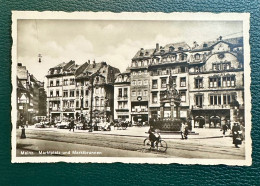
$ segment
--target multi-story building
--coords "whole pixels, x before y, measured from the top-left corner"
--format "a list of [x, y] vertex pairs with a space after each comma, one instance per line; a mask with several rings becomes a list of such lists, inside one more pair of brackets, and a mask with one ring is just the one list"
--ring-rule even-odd
[[91, 107], [92, 109], [92, 115], [93, 119], [100, 121], [112, 121], [114, 114], [114, 89], [113, 85], [115, 78], [115, 74], [120, 72], [118, 69], [109, 65], [105, 62], [97, 63], [94, 60], [92, 64], [88, 61], [78, 68], [75, 74], [76, 78], [76, 93], [75, 97], [76, 107], [75, 114], [76, 112], [76, 118], [79, 119], [82, 117], [90, 118]]
[[148, 72], [148, 67], [149, 65], [152, 61], [153, 54], [155, 50], [153, 49], [145, 49], [145, 51], [142, 47], [136, 54], [133, 58], [132, 61], [130, 69], [131, 75], [131, 86], [130, 84], [131, 96], [130, 100], [131, 102], [131, 121], [134, 123], [138, 122], [143, 124], [148, 122], [149, 96], [149, 91], [150, 87], [149, 83], [150, 81], [150, 76]]
[[[239, 117], [238, 119], [243, 123], [244, 108], [244, 81], [243, 76], [244, 72], [243, 63], [243, 38], [238, 38], [223, 40], [221, 38], [217, 41], [213, 42], [206, 42], [201, 46], [196, 46], [190, 51], [191, 55], [189, 63], [189, 78], [190, 106], [191, 112], [194, 122], [194, 127], [219, 127], [229, 121], [233, 122], [235, 118]], [[233, 114], [232, 105], [236, 102], [239, 109], [235, 115]]]
[[[190, 48], [186, 43], [182, 42], [180, 43], [174, 43], [168, 44], [163, 47], [159, 47], [159, 44], [156, 44], [156, 49], [153, 55], [153, 59], [151, 64], [150, 64], [148, 69], [151, 75], [150, 82], [151, 86], [150, 88], [150, 92], [149, 113], [150, 117], [155, 117], [159, 118], [161, 117], [166, 118], [170, 118], [170, 103], [163, 104], [161, 101], [161, 97], [163, 97], [164, 93], [167, 88], [167, 84], [169, 84], [169, 77], [171, 76], [175, 87], [179, 92], [181, 96], [180, 113], [180, 118], [186, 118], [188, 114], [187, 113], [189, 108], [188, 75], [188, 59]], [[160, 106], [164, 108], [164, 115], [160, 117]], [[176, 118], [176, 109], [173, 114]]]
[[75, 61], [71, 61], [66, 63], [64, 62], [52, 68], [50, 68], [47, 76], [47, 112], [50, 117], [54, 120], [60, 121], [71, 117], [75, 118], [75, 107], [74, 103], [75, 99], [75, 77], [74, 73], [78, 67], [79, 66], [75, 64]]
[[[179, 93], [181, 98], [180, 111], [180, 118], [192, 120], [193, 127], [221, 127], [224, 123], [235, 120], [244, 121], [244, 112], [243, 55], [243, 37], [222, 40], [222, 36], [215, 41], [205, 42], [201, 45], [194, 42], [194, 46], [190, 47], [186, 42], [168, 44], [164, 46], [156, 45], [155, 49], [142, 49], [138, 51], [132, 60], [130, 70], [130, 94], [131, 108], [130, 113], [132, 122], [146, 122], [150, 118], [155, 117], [159, 118], [161, 117], [166, 118], [170, 117], [170, 104], [161, 102], [161, 97], [163, 97], [169, 83], [169, 76], [173, 82], [172, 82]], [[164, 111], [163, 116], [160, 116], [160, 107], [164, 106]], [[176, 111], [174, 111], [174, 117], [176, 117]], [[237, 110], [233, 111], [234, 106]], [[123, 86], [128, 87], [128, 85]]]
[[126, 71], [117, 75], [116, 78], [114, 85], [114, 119], [120, 119], [123, 121], [130, 121], [131, 102], [130, 99], [130, 72], [129, 67]]
[[46, 102], [46, 98], [44, 97], [45, 91], [41, 91], [43, 90], [43, 82], [38, 81], [33, 75], [29, 73], [25, 66], [18, 62], [17, 71], [17, 118], [26, 122], [26, 120], [29, 124], [33, 123], [33, 117], [41, 115], [43, 113], [43, 109], [47, 109], [42, 107], [41, 103], [45, 103]]
[[67, 63], [62, 63], [54, 67], [49, 69], [49, 72], [47, 76], [47, 110], [51, 118], [58, 121], [65, 120], [72, 117], [79, 120], [83, 117], [89, 120], [91, 108], [93, 112], [93, 118], [97, 120], [104, 119], [113, 120], [113, 100], [114, 92], [113, 85], [115, 77], [115, 74], [120, 72], [118, 69], [106, 64], [106, 62], [97, 63], [93, 62], [94, 63], [87, 62], [79, 66], [75, 64], [75, 61], [71, 61]]

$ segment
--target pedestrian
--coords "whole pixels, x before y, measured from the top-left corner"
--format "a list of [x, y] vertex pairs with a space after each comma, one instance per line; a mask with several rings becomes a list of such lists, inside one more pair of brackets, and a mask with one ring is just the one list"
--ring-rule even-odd
[[25, 128], [23, 124], [22, 128], [21, 139], [25, 139], [26, 137], [25, 132]]
[[72, 128], [74, 133], [74, 121], [72, 117], [71, 116], [70, 126], [70, 130], [69, 130], [70, 132]]
[[181, 130], [180, 128], [181, 134], [181, 138], [184, 139], [185, 127], [185, 123], [183, 121], [181, 124]]
[[225, 124], [222, 126], [223, 134], [224, 136], [226, 132], [228, 127], [227, 128], [227, 124]]
[[185, 122], [184, 136], [184, 139], [188, 139], [188, 126]]
[[232, 129], [233, 141], [233, 143], [237, 149], [238, 148], [240, 147], [237, 145], [239, 145], [243, 142], [241, 142], [240, 132], [240, 128], [238, 124], [239, 123], [234, 123], [234, 125]]

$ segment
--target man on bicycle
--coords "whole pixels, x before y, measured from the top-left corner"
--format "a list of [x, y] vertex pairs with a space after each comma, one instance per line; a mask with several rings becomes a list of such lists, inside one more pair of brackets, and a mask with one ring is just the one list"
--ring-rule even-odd
[[156, 133], [154, 128], [151, 124], [149, 131], [148, 129], [149, 139], [151, 142], [151, 147], [154, 148], [154, 142], [158, 142], [157, 143], [159, 142], [159, 137], [156, 137], [155, 133]]

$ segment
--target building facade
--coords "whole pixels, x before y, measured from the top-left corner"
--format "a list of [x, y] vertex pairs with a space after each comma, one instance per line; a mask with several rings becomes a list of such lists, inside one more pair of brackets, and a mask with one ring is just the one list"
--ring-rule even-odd
[[[140, 123], [148, 122], [150, 118], [170, 118], [170, 104], [165, 104], [160, 101], [169, 85], [170, 76], [172, 82], [179, 93], [181, 98], [180, 111], [180, 118], [191, 120], [192, 127], [208, 127], [219, 128], [225, 123], [237, 121], [244, 122], [244, 80], [243, 76], [244, 72], [243, 63], [243, 37], [222, 40], [221, 37], [214, 41], [205, 42], [200, 45], [194, 41], [192, 48], [185, 42], [167, 44], [164, 46], [156, 45], [155, 49], [145, 49], [141, 48], [132, 59], [130, 70], [130, 100], [131, 104], [130, 108], [130, 120], [134, 123], [139, 122]], [[163, 115], [161, 117], [160, 106], [164, 107]], [[129, 87], [125, 83], [121, 89]], [[174, 111], [174, 117], [176, 117], [176, 111]]]
[[67, 120], [70, 118], [74, 118], [77, 120], [82, 120], [83, 118], [90, 119], [92, 112], [92, 118], [99, 121], [109, 120], [113, 120], [114, 111], [113, 108], [113, 100], [114, 92], [113, 85], [116, 73], [120, 73], [118, 69], [106, 64], [106, 62], [97, 63], [94, 61], [91, 65], [89, 61], [79, 66], [73, 61], [66, 63], [62, 63], [50, 69], [47, 77], [47, 84], [48, 82], [47, 91], [48, 96], [47, 98], [48, 112], [50, 117], [54, 120], [60, 121]]
[[44, 90], [44, 86], [43, 82], [38, 81], [33, 75], [29, 73], [25, 66], [24, 66], [20, 63], [18, 63], [17, 68], [17, 116], [18, 120], [24, 122], [22, 123], [17, 123], [20, 124], [27, 124], [25, 123], [32, 124], [34, 121], [34, 117], [37, 116], [44, 116], [46, 109], [47, 108], [43, 106], [46, 102], [46, 95]]
[[131, 119], [130, 111], [131, 111], [130, 91], [130, 71], [128, 68], [126, 71], [117, 75], [116, 78], [114, 85], [114, 119], [119, 119], [123, 121], [130, 121]]

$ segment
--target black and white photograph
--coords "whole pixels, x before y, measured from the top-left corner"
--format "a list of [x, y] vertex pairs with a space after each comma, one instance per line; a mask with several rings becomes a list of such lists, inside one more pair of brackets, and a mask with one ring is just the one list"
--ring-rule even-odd
[[75, 12], [71, 13], [61, 12], [46, 12], [12, 11], [12, 40], [13, 38], [12, 58], [12, 163], [31, 162], [89, 162], [110, 163], [114, 162], [133, 163], [152, 163], [167, 164], [171, 163], [192, 164], [201, 164], [252, 165], [251, 155], [252, 151], [250, 134], [251, 128], [250, 59], [249, 32], [249, 13], [143, 13]]

